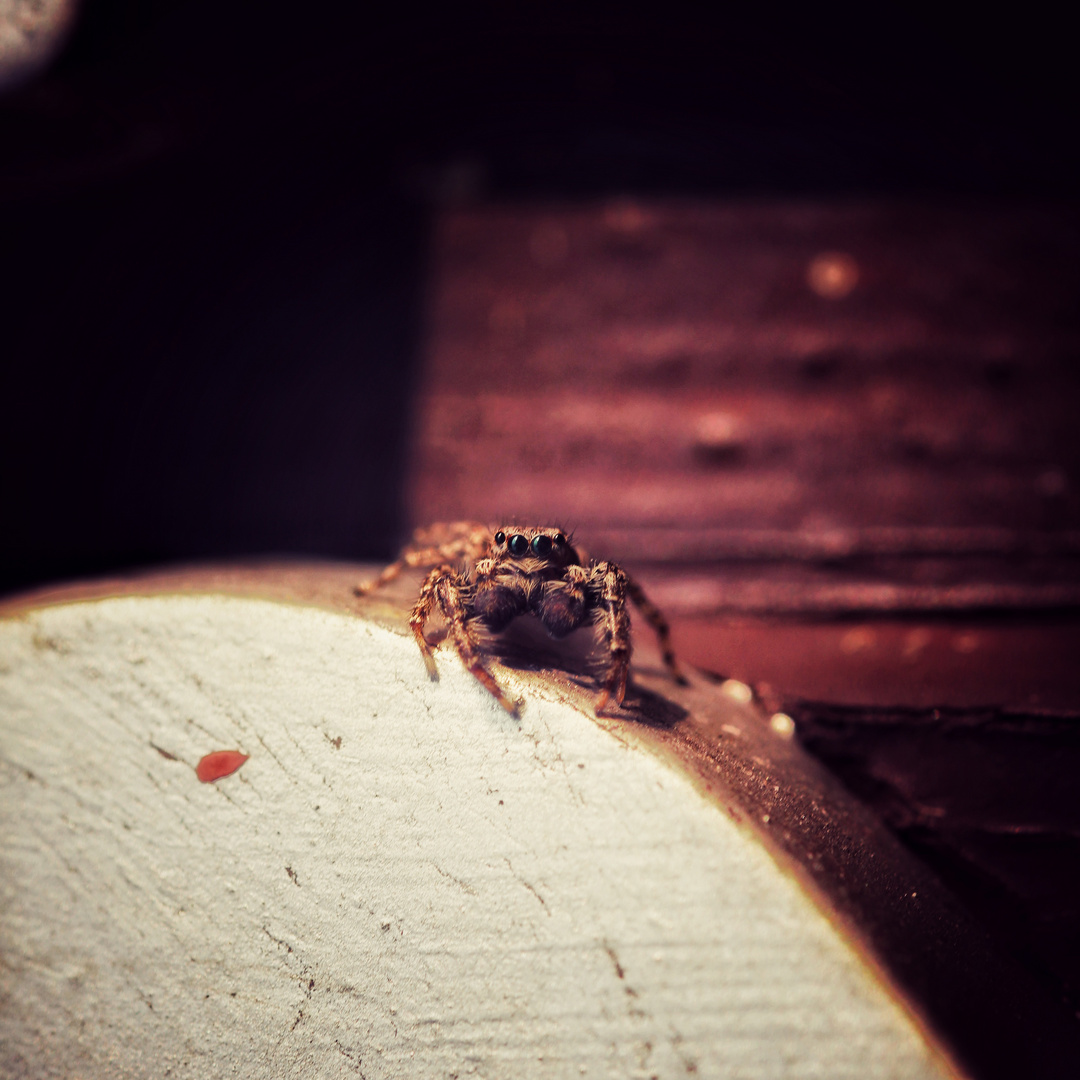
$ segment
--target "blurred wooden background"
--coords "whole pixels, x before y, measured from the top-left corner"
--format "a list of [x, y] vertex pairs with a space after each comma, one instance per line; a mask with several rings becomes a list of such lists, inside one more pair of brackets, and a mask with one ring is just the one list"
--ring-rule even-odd
[[[723, 572], [724, 580], [669, 599], [682, 610], [904, 610], [1075, 605], [1080, 599], [1080, 446], [1074, 434], [1080, 328], [1076, 318], [1078, 218], [1070, 209], [937, 207], [890, 203], [836, 204], [728, 200], [721, 203], [610, 203], [577, 208], [497, 207], [446, 214], [436, 229], [429, 337], [411, 508], [414, 519], [516, 514], [565, 521], [621, 558]], [[797, 577], [732, 573], [743, 562], [799, 564], [807, 569]], [[839, 567], [859, 567], [851, 589], [835, 579]], [[828, 566], [827, 584], [813, 572]]]
[[682, 630], [680, 648], [701, 664], [831, 697], [851, 697], [832, 680], [739, 665], [739, 642], [713, 640], [741, 617], [751, 638], [761, 616], [814, 621], [873, 617], [875, 632], [824, 631], [832, 661], [862, 668], [880, 645], [877, 681], [863, 677], [860, 692], [879, 700], [1080, 704], [1080, 671], [1061, 654], [1080, 645], [1069, 624], [1037, 647], [1042, 669], [1023, 687], [1004, 656], [1030, 656], [1032, 623], [975, 627], [989, 616], [1072, 618], [1080, 608], [1080, 449], [1073, 427], [1080, 386], [1076, 212], [1068, 206], [938, 205], [880, 200], [829, 203], [745, 199], [720, 202], [612, 200], [581, 205], [497, 205], [446, 213], [435, 227], [424, 374], [418, 405], [409, 506], [414, 523], [466, 517], [556, 521], [574, 529], [586, 547], [632, 565]]

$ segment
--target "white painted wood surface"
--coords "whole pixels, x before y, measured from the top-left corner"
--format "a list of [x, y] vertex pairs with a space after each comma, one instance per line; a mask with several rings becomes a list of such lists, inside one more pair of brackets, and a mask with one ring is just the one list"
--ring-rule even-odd
[[[553, 693], [531, 696], [520, 721], [507, 716], [444, 649], [437, 654], [442, 680], [431, 684], [412, 641], [373, 623], [312, 608], [217, 596], [161, 596], [67, 604], [0, 621], [0, 994], [0, 1075], [7, 1077], [525, 1077], [924, 1078], [954, 1075], [865, 961], [757, 840], [664, 761], [626, 742]], [[252, 756], [237, 774], [212, 784], [198, 783], [193, 769], [202, 754], [236, 748]]]

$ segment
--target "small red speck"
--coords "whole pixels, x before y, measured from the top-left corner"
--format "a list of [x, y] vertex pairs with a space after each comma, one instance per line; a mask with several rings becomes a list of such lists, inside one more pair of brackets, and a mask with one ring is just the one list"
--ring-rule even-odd
[[196, 768], [196, 774], [199, 780], [205, 783], [212, 782], [236, 772], [250, 757], [237, 751], [226, 750], [213, 752], [204, 756], [199, 762]]

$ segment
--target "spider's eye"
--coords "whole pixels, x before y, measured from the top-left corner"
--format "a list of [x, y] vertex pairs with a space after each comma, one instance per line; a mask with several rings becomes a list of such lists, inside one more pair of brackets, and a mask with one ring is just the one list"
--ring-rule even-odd
[[555, 535], [554, 540], [555, 545], [562, 545], [566, 543], [566, 539], [565, 535], [560, 532]]
[[494, 534], [494, 541], [497, 545], [501, 545], [505, 541], [506, 537], [504, 532], [500, 530]]
[[518, 557], [526, 555], [529, 549], [529, 544], [527, 538], [520, 534], [515, 534], [510, 539], [508, 545], [509, 550], [512, 555]]
[[547, 556], [552, 551], [552, 541], [550, 537], [540, 534], [533, 538], [531, 546], [533, 551], [537, 556], [542, 557]]

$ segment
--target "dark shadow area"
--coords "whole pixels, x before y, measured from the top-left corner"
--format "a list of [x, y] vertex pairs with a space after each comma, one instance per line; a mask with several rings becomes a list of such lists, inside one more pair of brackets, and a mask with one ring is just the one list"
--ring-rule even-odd
[[1080, 762], [1080, 718], [1075, 714], [1043, 714], [997, 709], [915, 709], [846, 707], [812, 702], [788, 704], [801, 743], [838, 775], [852, 792], [868, 804], [959, 898], [996, 941], [1010, 950], [1056, 999], [1080, 1013], [1080, 815], [1075, 794]]
[[618, 710], [612, 710], [612, 714], [622, 719], [628, 719], [645, 726], [669, 730], [690, 715], [686, 709], [662, 695], [646, 688], [632, 680], [627, 689], [626, 699]]
[[411, 382], [415, 358], [423, 226], [418, 212], [385, 193], [352, 190], [347, 175], [325, 177], [314, 193], [311, 181], [286, 163], [266, 182], [255, 165], [202, 160], [64, 199], [37, 204], [6, 230], [5, 255], [19, 266], [7, 290], [10, 351], [2, 375], [5, 416], [0, 432], [0, 458], [8, 509], [2, 547], [3, 588], [143, 563], [279, 552], [358, 556], [390, 551], [396, 536]]
[[[471, 624], [471, 629], [481, 643], [484, 654], [495, 658], [507, 668], [524, 672], [551, 672], [568, 679], [593, 698], [599, 693], [606, 670], [603, 647], [596, 629], [591, 625], [580, 628], [563, 639], [554, 639], [547, 633], [539, 619], [531, 615], [517, 617], [502, 633], [492, 634], [476, 621]], [[622, 707], [609, 703], [606, 714], [614, 717], [668, 730], [689, 715], [685, 708], [630, 679]], [[440, 647], [436, 655], [437, 665], [444, 654], [452, 654], [453, 649], [441, 620], [433, 618], [426, 632], [427, 639]], [[649, 672], [670, 678], [665, 669], [659, 667]], [[635, 633], [648, 633], [647, 629], [639, 627]]]
[[482, 643], [485, 651], [495, 656], [508, 667], [523, 670], [542, 670], [546, 668], [555, 668], [587, 683], [603, 670], [596, 632], [592, 626], [584, 626], [561, 639], [552, 638], [536, 616], [528, 614], [515, 618], [501, 633], [493, 634], [477, 620], [469, 625]]

